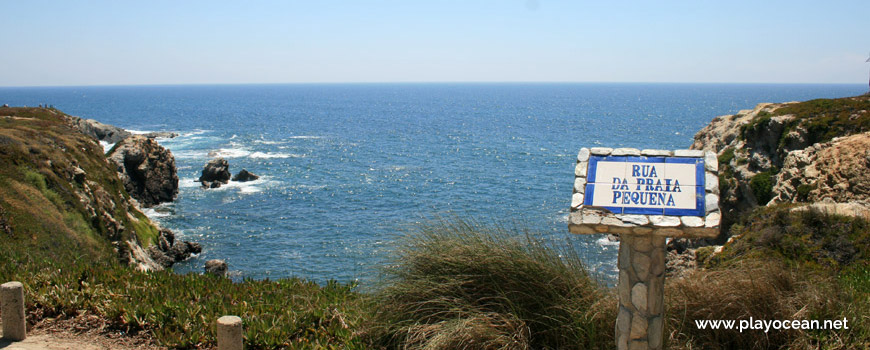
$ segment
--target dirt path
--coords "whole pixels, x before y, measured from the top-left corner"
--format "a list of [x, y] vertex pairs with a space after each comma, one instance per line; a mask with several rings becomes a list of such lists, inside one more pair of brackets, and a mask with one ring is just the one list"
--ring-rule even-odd
[[[71, 328], [71, 324], [61, 323], [39, 324], [34, 330], [28, 330], [27, 337], [24, 341], [14, 342], [4, 339], [0, 339], [0, 350], [140, 350], [163, 349], [141, 339], [126, 337], [119, 334], [115, 335], [97, 330], [83, 331], [78, 328]], [[0, 338], [2, 338], [2, 330], [0, 330]]]

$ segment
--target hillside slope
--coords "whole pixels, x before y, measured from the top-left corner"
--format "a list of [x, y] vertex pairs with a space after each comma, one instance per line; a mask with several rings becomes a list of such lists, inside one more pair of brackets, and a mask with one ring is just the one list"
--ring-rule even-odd
[[101, 146], [93, 139], [79, 132], [68, 124], [66, 115], [56, 109], [36, 108], [5, 108], [0, 108], [0, 228], [6, 244], [14, 244], [17, 249], [35, 249], [47, 256], [75, 255], [95, 259], [111, 258], [146, 269], [154, 264], [143, 248], [153, 244], [159, 236], [159, 228], [152, 224], [131, 202], [114, 168], [106, 160]]
[[720, 195], [723, 214], [723, 231], [741, 215], [756, 207], [779, 202], [856, 202], [865, 206], [870, 198], [870, 190], [866, 175], [870, 169], [870, 156], [865, 147], [870, 137], [870, 95], [774, 104], [770, 103], [759, 104], [754, 110], [744, 110], [735, 115], [715, 117], [711, 123], [696, 134], [692, 148], [717, 152], [720, 164]]

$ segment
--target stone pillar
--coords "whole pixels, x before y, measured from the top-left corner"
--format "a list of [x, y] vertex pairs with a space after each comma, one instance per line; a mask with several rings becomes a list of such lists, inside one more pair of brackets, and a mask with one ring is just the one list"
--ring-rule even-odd
[[242, 320], [236, 316], [222, 316], [217, 321], [217, 336], [218, 350], [243, 350], [243, 339]]
[[19, 282], [12, 281], [0, 285], [0, 313], [2, 313], [3, 338], [15, 341], [20, 341], [26, 339], [26, 324], [23, 285]]
[[620, 246], [618, 256], [619, 279], [618, 286], [619, 309], [616, 325], [617, 350], [649, 349], [656, 350], [663, 348], [665, 253], [665, 237], [648, 235], [630, 235], [622, 234], [620, 238]]

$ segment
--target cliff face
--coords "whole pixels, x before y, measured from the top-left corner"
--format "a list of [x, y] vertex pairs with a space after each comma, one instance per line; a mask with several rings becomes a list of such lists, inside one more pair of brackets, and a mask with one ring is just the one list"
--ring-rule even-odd
[[72, 118], [55, 109], [2, 107], [0, 111], [0, 226], [3, 239], [15, 240], [23, 249], [37, 249], [49, 255], [80, 255], [98, 258], [108, 258], [113, 256], [121, 262], [146, 270], [163, 268], [145, 250], [166, 236], [137, 207], [125, 190], [114, 166], [104, 156], [102, 147], [93, 138], [82, 133], [71, 125]]
[[841, 137], [828, 142], [816, 144], [805, 149], [791, 152], [786, 156], [782, 170], [776, 175], [772, 202], [817, 202], [854, 203], [870, 207], [870, 132]]
[[691, 148], [714, 151], [718, 154], [720, 165], [720, 194], [724, 226], [728, 227], [737, 216], [755, 207], [780, 202], [857, 202], [866, 204], [870, 198], [868, 179], [868, 133], [870, 125], [870, 95], [856, 97], [775, 104], [759, 104], [754, 110], [744, 110], [735, 115], [717, 117], [697, 134]]

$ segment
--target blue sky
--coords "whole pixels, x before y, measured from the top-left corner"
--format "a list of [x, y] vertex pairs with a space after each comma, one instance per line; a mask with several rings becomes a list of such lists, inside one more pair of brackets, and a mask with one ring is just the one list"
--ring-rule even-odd
[[870, 43], [870, 1], [714, 1], [550, 1], [546, 0], [460, 1], [248, 1], [24, 1], [0, 0], [0, 10], [4, 15], [0, 46], [0, 86], [171, 84], [339, 82], [759, 82], [782, 83], [864, 83], [868, 78]]

